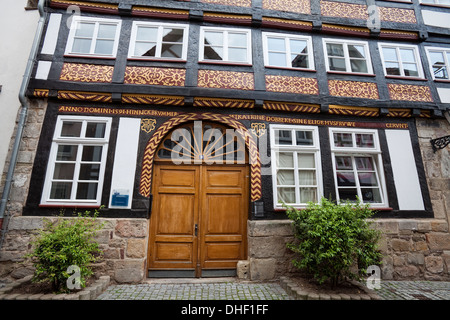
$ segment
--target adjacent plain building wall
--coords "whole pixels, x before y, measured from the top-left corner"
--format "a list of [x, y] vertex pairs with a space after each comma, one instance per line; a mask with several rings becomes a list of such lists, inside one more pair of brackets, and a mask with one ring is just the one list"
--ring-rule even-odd
[[18, 111], [20, 107], [20, 103], [18, 97], [19, 91], [31, 48], [39, 18], [38, 10], [25, 10], [28, 0], [1, 0], [0, 21], [0, 84], [2, 88], [0, 95], [0, 173], [5, 171], [5, 164], [11, 139], [13, 134]]

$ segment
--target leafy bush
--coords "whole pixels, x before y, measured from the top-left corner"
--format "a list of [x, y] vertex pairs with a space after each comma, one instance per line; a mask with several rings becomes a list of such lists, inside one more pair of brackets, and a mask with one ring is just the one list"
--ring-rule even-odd
[[[323, 197], [320, 203], [309, 203], [306, 209], [300, 210], [293, 208], [287, 208], [287, 215], [294, 223], [295, 233], [298, 243], [288, 243], [288, 248], [299, 255], [298, 259], [294, 259], [293, 264], [298, 268], [310, 272], [320, 284], [328, 280], [333, 287], [346, 277], [353, 279], [360, 279], [366, 272], [367, 266], [380, 264], [382, 256], [376, 247], [381, 232], [370, 227], [370, 223], [367, 219], [375, 213], [368, 206], [360, 203], [346, 203], [336, 204]], [[358, 271], [353, 270], [357, 263]]]
[[33, 241], [33, 251], [26, 256], [31, 259], [35, 268], [33, 282], [44, 282], [51, 283], [54, 292], [68, 292], [67, 280], [70, 276], [67, 271], [68, 267], [72, 265], [78, 266], [80, 271], [80, 283], [81, 287], [86, 287], [86, 279], [93, 274], [91, 264], [96, 261], [101, 254], [98, 243], [94, 241], [95, 236], [102, 226], [96, 219], [98, 212], [96, 211], [93, 217], [89, 217], [91, 212], [87, 211], [83, 214], [79, 213], [77, 218], [69, 219], [60, 218], [54, 223], [47, 221], [44, 227]]

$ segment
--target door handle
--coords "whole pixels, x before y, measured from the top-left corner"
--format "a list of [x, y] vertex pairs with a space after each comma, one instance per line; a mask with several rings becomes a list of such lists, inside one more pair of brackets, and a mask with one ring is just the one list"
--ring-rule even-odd
[[195, 236], [197, 236], [198, 232], [198, 226], [199, 225], [195, 224]]

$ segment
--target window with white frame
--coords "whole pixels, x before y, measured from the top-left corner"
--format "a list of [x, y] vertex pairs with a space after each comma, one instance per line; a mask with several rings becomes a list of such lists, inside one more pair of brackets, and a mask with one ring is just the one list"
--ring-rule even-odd
[[111, 124], [111, 118], [68, 116], [60, 116], [57, 121], [49, 158], [41, 204], [46, 205], [100, 205], [103, 182]]
[[379, 46], [384, 69], [386, 77], [387, 76], [419, 77], [422, 78], [424, 77], [417, 46], [413, 45], [401, 45], [380, 43]]
[[107, 19], [75, 16], [71, 25], [67, 44], [65, 54], [69, 55], [97, 57], [108, 57], [113, 58], [116, 56], [120, 34], [121, 20], [113, 19]]
[[334, 175], [337, 200], [346, 201], [355, 201], [359, 198], [364, 203], [368, 203], [374, 207], [382, 207], [387, 206], [386, 191], [382, 163], [381, 152], [379, 144], [377, 130], [329, 128], [330, 134], [332, 161]]
[[319, 144], [318, 131], [318, 127], [278, 125], [271, 125], [271, 144], [272, 168], [274, 204], [275, 208], [282, 208], [283, 204], [299, 207], [305, 207], [308, 202], [317, 202], [322, 195], [320, 149]]
[[450, 6], [450, 0], [420, 0], [421, 3], [426, 4], [430, 4], [446, 6]]
[[200, 44], [199, 61], [204, 62], [224, 62], [250, 64], [252, 63], [251, 50], [251, 31], [248, 29], [243, 29], [208, 27], [201, 27], [200, 32]]
[[326, 63], [327, 71], [345, 72], [369, 74], [373, 74], [368, 44], [367, 42], [359, 41], [351, 41], [331, 39], [323, 39], [324, 47], [324, 51], [326, 55]]
[[450, 48], [438, 48], [426, 47], [428, 57], [430, 64], [431, 72], [433, 79], [438, 80], [450, 80], [449, 74], [450, 66]]
[[307, 36], [301, 36], [289, 34], [269, 33], [263, 32], [263, 40], [264, 58], [265, 66], [274, 67], [295, 68], [310, 69], [314, 69], [314, 65], [312, 43], [311, 37]]
[[134, 21], [132, 29], [128, 58], [145, 59], [153, 59], [186, 60], [187, 54], [188, 30], [188, 25], [174, 24], [156, 23], [142, 22]]

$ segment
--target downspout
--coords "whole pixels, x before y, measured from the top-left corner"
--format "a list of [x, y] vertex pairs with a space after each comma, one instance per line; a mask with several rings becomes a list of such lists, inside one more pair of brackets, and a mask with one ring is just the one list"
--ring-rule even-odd
[[[6, 229], [6, 223], [3, 229], [3, 222], [11, 188], [12, 187], [13, 177], [17, 161], [21, 141], [29, 107], [29, 102], [26, 97], [26, 93], [32, 73], [43, 31], [46, 18], [46, 14], [44, 11], [46, 0], [39, 0], [38, 5], [38, 9], [40, 17], [32, 46], [26, 67], [19, 93], [19, 100], [21, 104], [21, 109], [18, 122], [14, 144], [11, 153], [11, 157], [0, 205], [0, 230], [2, 230], [2, 236], [1, 240], [3, 240]], [[1, 248], [3, 241], [0, 241], [0, 247]]]

